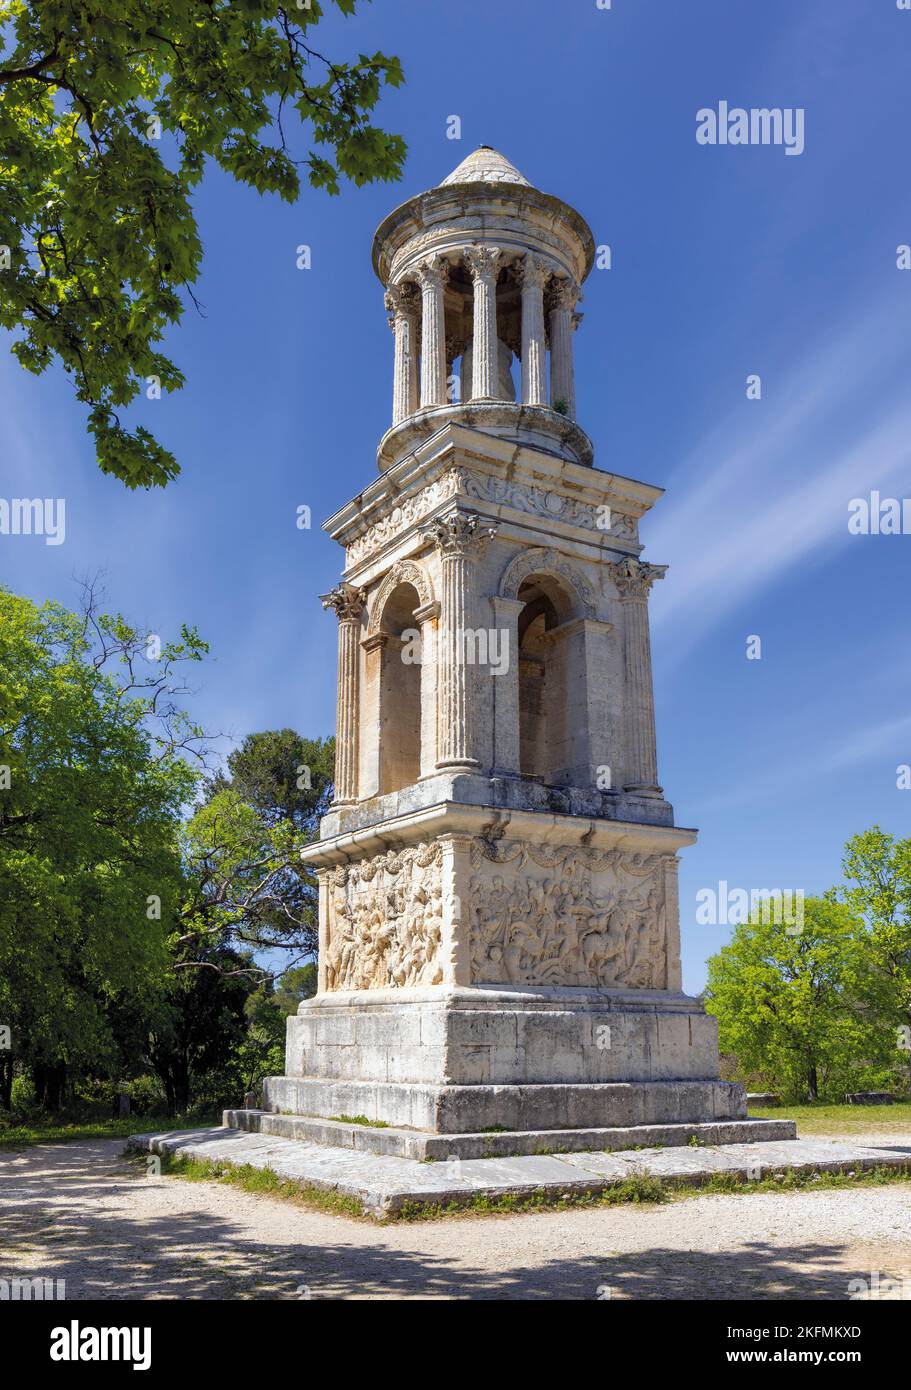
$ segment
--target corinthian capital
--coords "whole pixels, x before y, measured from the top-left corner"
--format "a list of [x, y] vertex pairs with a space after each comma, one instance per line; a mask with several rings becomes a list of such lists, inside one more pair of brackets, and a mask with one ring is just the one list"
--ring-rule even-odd
[[475, 245], [464, 249], [464, 258], [469, 268], [473, 280], [495, 276], [499, 268], [503, 253], [500, 248], [484, 245]]
[[423, 532], [425, 537], [439, 548], [444, 557], [465, 555], [496, 535], [499, 528], [499, 522], [488, 522], [482, 526], [480, 517], [477, 513], [461, 511], [457, 509], [444, 516], [435, 518]]
[[415, 273], [422, 290], [430, 288], [440, 288], [444, 287], [449, 275], [449, 264], [441, 255], [435, 254], [416, 264]]
[[558, 278], [551, 281], [549, 296], [550, 309], [566, 309], [572, 311], [582, 295], [578, 286], [573, 280], [566, 278]]
[[632, 557], [627, 557], [609, 566], [621, 597], [625, 599], [629, 598], [646, 599], [654, 582], [663, 578], [667, 571], [668, 565], [656, 565], [641, 561]]
[[418, 291], [417, 286], [410, 282], [389, 285], [384, 296], [384, 304], [390, 316], [390, 326], [394, 325], [395, 315], [415, 315], [418, 307]]
[[321, 602], [324, 609], [332, 608], [340, 621], [358, 621], [362, 613], [365, 601], [365, 591], [353, 585], [347, 583], [343, 583], [327, 594], [321, 596]]
[[541, 257], [528, 253], [516, 267], [516, 281], [525, 289], [540, 289], [544, 286], [548, 273], [548, 267]]

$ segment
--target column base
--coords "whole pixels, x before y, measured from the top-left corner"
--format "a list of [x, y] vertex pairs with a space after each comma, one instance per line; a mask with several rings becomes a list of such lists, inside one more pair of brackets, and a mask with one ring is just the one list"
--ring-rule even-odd
[[663, 798], [664, 790], [661, 786], [654, 784], [633, 783], [624, 785], [624, 791], [632, 795]]

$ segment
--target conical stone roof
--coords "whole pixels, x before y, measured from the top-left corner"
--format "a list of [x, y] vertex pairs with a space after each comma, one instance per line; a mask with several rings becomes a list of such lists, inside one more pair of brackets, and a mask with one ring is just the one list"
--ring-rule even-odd
[[494, 183], [506, 183], [531, 187], [527, 179], [499, 152], [488, 146], [481, 146], [463, 160], [441, 183], [440, 187], [457, 184], [481, 182]]

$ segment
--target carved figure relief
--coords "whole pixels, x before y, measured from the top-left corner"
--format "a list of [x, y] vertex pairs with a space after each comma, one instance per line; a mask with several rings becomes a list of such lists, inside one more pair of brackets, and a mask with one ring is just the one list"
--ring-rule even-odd
[[423, 844], [397, 852], [393, 851], [349, 866], [339, 866], [328, 877], [329, 909], [328, 940], [326, 952], [326, 986], [328, 990], [355, 990], [440, 984], [443, 978], [440, 951], [443, 924], [441, 856], [440, 844]]
[[[625, 855], [619, 850], [603, 852], [542, 847], [507, 841], [485, 850], [473, 845], [472, 864], [477, 871], [471, 882], [471, 951], [473, 983], [484, 984], [659, 989], [667, 985], [664, 874], [666, 855]], [[485, 859], [499, 865], [514, 862], [518, 871], [508, 876], [483, 871]], [[592, 878], [602, 872], [607, 881], [606, 891], [596, 892]], [[522, 873], [526, 866], [551, 872]]]

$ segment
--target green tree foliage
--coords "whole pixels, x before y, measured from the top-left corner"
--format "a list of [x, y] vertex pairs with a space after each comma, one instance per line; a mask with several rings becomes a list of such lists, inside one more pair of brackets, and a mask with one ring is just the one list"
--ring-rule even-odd
[[[249, 951], [283, 953], [281, 971], [297, 964], [317, 951], [317, 887], [313, 875], [299, 862], [300, 847], [315, 836], [319, 815], [329, 802], [334, 754], [334, 740], [309, 740], [288, 729], [251, 734], [227, 758], [227, 770], [209, 782], [205, 800], [186, 827], [184, 859], [190, 892], [182, 912], [178, 950], [190, 953], [186, 968], [193, 968], [194, 943], [216, 943]], [[261, 979], [266, 972], [261, 967], [247, 965]]]
[[865, 927], [865, 947], [872, 965], [878, 974], [886, 994], [885, 1012], [907, 1064], [911, 1068], [911, 838], [899, 839], [876, 826], [852, 838], [846, 845], [843, 867], [849, 881], [844, 893], [847, 903], [863, 920]]
[[[334, 740], [308, 740], [288, 729], [252, 734], [228, 757], [226, 771], [206, 781], [207, 739], [180, 708], [184, 666], [202, 660], [207, 647], [191, 629], [159, 650], [122, 617], [102, 614], [90, 586], [79, 614], [0, 591], [0, 1027], [10, 1029], [12, 1048], [0, 1047], [0, 1107], [9, 1109], [14, 1070], [30, 1073], [37, 1102], [56, 1110], [77, 1082], [111, 1083], [156, 1074], [172, 1111], [194, 1104], [236, 1102], [268, 1073], [282, 1071], [285, 1017], [314, 991], [316, 945], [316, 886], [298, 858], [331, 794]], [[197, 793], [203, 797], [185, 820]]]
[[121, 618], [99, 615], [90, 591], [83, 614], [74, 614], [50, 602], [42, 607], [0, 589], [0, 1022], [11, 1028], [12, 1049], [0, 1052], [1, 1100], [8, 1105], [13, 1063], [17, 1060], [33, 1069], [41, 1098], [57, 1104], [66, 1067], [120, 1067], [111, 1014], [140, 1009], [154, 995], [167, 970], [167, 934], [184, 892], [175, 825], [197, 782], [191, 755], [200, 752], [200, 734], [173, 705], [182, 664], [199, 660], [206, 649], [195, 633], [185, 629], [179, 642], [166, 645], [154, 664], [144, 659], [145, 639]]
[[192, 968], [171, 973], [151, 1026], [148, 1049], [149, 1061], [162, 1082], [170, 1114], [187, 1112], [192, 1102], [216, 1105], [241, 1102], [243, 1085], [237, 1054], [245, 1047], [249, 1027], [247, 1007], [253, 988], [250, 976], [251, 960], [217, 944], [194, 951]]
[[886, 1068], [894, 1055], [894, 1041], [881, 1024], [881, 1004], [866, 948], [862, 924], [852, 910], [829, 895], [805, 900], [802, 930], [765, 920], [770, 914], [758, 915], [735, 929], [732, 940], [708, 961], [707, 1009], [718, 1017], [720, 1050], [737, 1055], [741, 1072], [761, 1074], [792, 1097], [813, 1101], [824, 1095], [842, 1091], [872, 1067]]
[[[86, 404], [100, 467], [131, 487], [164, 485], [179, 472], [177, 461], [145, 427], [127, 428], [118, 414], [154, 376], [166, 392], [183, 385], [183, 373], [158, 347], [169, 326], [180, 323], [186, 294], [199, 275], [202, 250], [191, 198], [209, 160], [261, 193], [274, 192], [291, 203], [299, 196], [302, 164], [311, 186], [337, 194], [342, 176], [358, 184], [401, 177], [405, 142], [369, 122], [384, 85], [398, 86], [404, 80], [398, 59], [377, 52], [347, 63], [324, 57], [312, 44], [324, 8], [315, 0], [304, 6], [267, 0], [1, 0], [0, 25], [0, 325], [20, 333], [12, 349], [24, 367], [39, 375], [56, 359], [72, 377], [77, 398]], [[291, 144], [303, 125], [309, 127], [313, 148], [300, 159]], [[339, 11], [353, 16], [356, 0], [333, 0]]]

